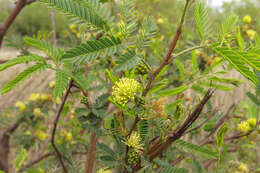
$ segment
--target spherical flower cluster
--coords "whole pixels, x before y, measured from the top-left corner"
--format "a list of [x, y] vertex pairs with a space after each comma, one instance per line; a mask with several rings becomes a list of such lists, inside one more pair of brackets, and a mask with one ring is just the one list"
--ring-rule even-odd
[[136, 80], [128, 78], [122, 78], [117, 82], [116, 82], [115, 86], [112, 87], [112, 94], [114, 97], [116, 102], [121, 105], [124, 105], [130, 101], [133, 101], [136, 95], [136, 93], [140, 85]]
[[250, 126], [251, 127], [255, 127], [256, 126], [256, 122], [257, 122], [255, 118], [251, 118], [247, 120], [247, 121]]
[[37, 117], [40, 116], [41, 112], [40, 108], [35, 108], [33, 111], [33, 115]]
[[244, 133], [248, 132], [248, 131], [252, 130], [252, 127], [253, 129], [256, 125], [256, 119], [255, 118], [251, 118], [246, 121], [242, 121], [242, 122], [238, 124], [238, 130], [239, 130]]
[[41, 101], [45, 101], [49, 100], [50, 96], [46, 94], [42, 93], [41, 94], [40, 92], [39, 97]]
[[238, 128], [236, 128], [240, 131], [245, 133], [246, 132], [250, 130], [250, 127], [248, 122], [246, 121], [242, 121], [242, 122], [238, 124]]
[[102, 168], [98, 170], [97, 173], [111, 173], [113, 172], [109, 169], [105, 168]]
[[128, 153], [128, 163], [132, 164], [130, 165], [135, 165], [139, 160], [140, 159], [140, 155], [136, 152], [133, 150], [129, 150]]
[[134, 150], [134, 152], [138, 153], [142, 152], [140, 151], [143, 150], [144, 144], [141, 143], [141, 139], [142, 140], [140, 136], [141, 135], [136, 132], [133, 132], [130, 136], [125, 143], [125, 144]]
[[238, 168], [238, 170], [242, 173], [249, 173], [249, 170], [246, 164], [242, 163], [241, 163]]
[[28, 100], [32, 102], [37, 101], [39, 98], [40, 100], [40, 94], [36, 93], [31, 93]]
[[245, 17], [244, 15], [243, 22], [246, 24], [250, 24], [252, 20], [251, 16], [247, 15]]
[[24, 112], [25, 110], [26, 112], [26, 106], [23, 102], [19, 101], [14, 105], [19, 109], [19, 110]]
[[55, 81], [51, 81], [49, 84], [50, 89], [51, 88], [54, 88], [56, 84], [56, 82]]
[[48, 136], [45, 132], [41, 130], [37, 130], [35, 133], [36, 137], [40, 140], [42, 141], [46, 139]]
[[248, 36], [250, 40], [253, 40], [255, 38], [256, 32], [257, 31], [252, 30], [248, 30], [246, 31]]

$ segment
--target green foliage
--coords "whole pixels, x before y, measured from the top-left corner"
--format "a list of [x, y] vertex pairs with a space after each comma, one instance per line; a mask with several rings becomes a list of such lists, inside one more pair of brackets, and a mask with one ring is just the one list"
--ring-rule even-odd
[[[212, 49], [224, 59], [227, 61], [238, 71], [246, 78], [253, 82], [255, 85], [257, 82], [257, 78], [254, 72], [252, 72], [246, 63], [247, 63], [253, 67], [253, 68], [255, 67], [258, 69], [260, 67], [258, 62], [256, 63], [255, 61], [256, 59], [249, 54], [244, 52], [239, 52], [234, 49], [229, 48], [225, 47], [213, 47]], [[256, 64], [254, 64], [255, 62]]]
[[200, 39], [203, 41], [211, 34], [212, 30], [212, 25], [210, 23], [208, 15], [208, 10], [202, 2], [198, 2], [195, 7], [195, 15], [194, 13], [195, 18], [195, 22], [198, 32], [200, 36]]
[[18, 64], [33, 62], [41, 63], [45, 64], [46, 62], [45, 58], [42, 57], [34, 54], [31, 54], [27, 56], [23, 56], [15, 58], [14, 58], [1, 65], [0, 66], [0, 71], [2, 71], [8, 68]]
[[167, 96], [171, 96], [179, 94], [183, 92], [188, 89], [188, 86], [184, 86], [186, 85], [182, 86], [172, 89], [169, 89], [158, 92], [158, 96], [160, 97]]
[[[78, 19], [79, 21], [86, 22], [92, 27], [94, 27], [101, 30], [108, 30], [109, 26], [108, 28], [107, 20], [106, 22], [103, 18], [103, 13], [104, 12], [100, 13], [99, 5], [95, 6], [92, 5], [98, 3], [98, 0], [94, 1], [87, 1], [84, 6], [70, 0], [42, 0], [40, 1], [49, 5], [49, 6], [57, 9], [68, 15], [69, 17], [73, 17]], [[98, 8], [98, 12], [97, 10]]]
[[188, 173], [188, 170], [184, 168], [178, 168], [174, 167], [169, 164], [162, 161], [158, 159], [155, 159], [154, 162], [160, 166], [164, 167], [163, 168], [160, 172], [161, 173]]
[[40, 71], [45, 69], [49, 66], [46, 64], [38, 64], [34, 65], [30, 67], [29, 67], [19, 74], [13, 79], [7, 83], [2, 87], [1, 94], [2, 94], [6, 93], [12, 89], [22, 81], [29, 77], [34, 73], [38, 71]]
[[156, 23], [150, 18], [148, 18], [144, 20], [137, 36], [137, 40], [136, 45], [137, 43], [137, 47], [141, 52], [145, 47], [149, 46], [152, 41], [151, 39], [155, 37], [157, 29]]
[[186, 150], [190, 152], [194, 152], [200, 154], [209, 158], [217, 159], [217, 153], [210, 150], [210, 149], [203, 147], [190, 143], [187, 142], [182, 140], [176, 140], [174, 143], [175, 146], [182, 149]]
[[87, 61], [92, 61], [98, 57], [100, 56], [104, 57], [112, 55], [120, 51], [122, 48], [123, 47], [119, 38], [112, 37], [110, 38], [102, 38], [98, 40], [91, 40], [78, 46], [74, 48], [72, 48], [65, 52], [63, 59], [72, 59], [73, 62], [77, 62], [78, 65]]
[[120, 32], [123, 38], [129, 37], [130, 35], [131, 34], [137, 30], [137, 19], [135, 8], [135, 1], [133, 0], [120, 0], [117, 4], [117, 6], [121, 16], [121, 23], [119, 23], [119, 26]]
[[70, 77], [69, 72], [65, 70], [59, 69], [57, 69], [56, 72], [56, 84], [53, 91], [53, 97], [56, 98], [61, 96], [64, 94], [64, 90], [65, 91], [69, 81]]
[[133, 68], [135, 66], [140, 62], [142, 57], [139, 54], [138, 56], [134, 50], [129, 50], [124, 54], [116, 61], [117, 65], [115, 68], [116, 73], [117, 71], [121, 71], [122, 69], [122, 71], [129, 70]]
[[23, 148], [23, 150], [22, 148], [20, 152], [16, 157], [14, 161], [15, 171], [15, 173], [19, 172], [18, 171], [20, 167], [21, 168], [28, 157], [28, 155], [27, 151]]

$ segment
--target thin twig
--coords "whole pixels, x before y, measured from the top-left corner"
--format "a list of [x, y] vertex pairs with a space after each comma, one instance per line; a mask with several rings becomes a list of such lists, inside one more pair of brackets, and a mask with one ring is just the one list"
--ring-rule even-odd
[[150, 150], [149, 155], [149, 159], [152, 160], [159, 155], [175, 141], [180, 138], [191, 125], [196, 121], [203, 109], [208, 100], [210, 99], [215, 91], [216, 90], [209, 89], [203, 99], [197, 107], [188, 117], [181, 126], [176, 128], [175, 130], [169, 133], [168, 137], [165, 142], [159, 145], [156, 149]]
[[52, 11], [50, 12], [51, 20], [52, 27], [53, 33], [53, 42], [54, 50], [56, 50], [57, 41], [56, 32], [56, 28], [55, 21], [54, 12]]
[[197, 126], [185, 132], [183, 135], [185, 135], [191, 132], [201, 128], [202, 126], [208, 122], [211, 118], [215, 116], [218, 111], [216, 108], [215, 110], [213, 110], [211, 114], [202, 122]]
[[67, 173], [67, 170], [64, 163], [62, 159], [62, 155], [59, 151], [55, 144], [55, 135], [57, 127], [58, 122], [61, 115], [61, 113], [65, 104], [66, 101], [70, 92], [70, 90], [72, 86], [72, 81], [73, 83], [72, 79], [71, 79], [66, 90], [64, 97], [61, 104], [60, 105], [57, 112], [53, 127], [51, 139], [51, 143], [57, 155], [62, 166], [64, 172]]
[[186, 2], [183, 14], [179, 25], [176, 33], [173, 39], [172, 43], [168, 52], [166, 56], [160, 66], [152, 73], [148, 82], [145, 89], [144, 90], [142, 94], [142, 96], [146, 96], [146, 95], [151, 88], [153, 82], [156, 77], [165, 66], [169, 64], [169, 62], [177, 56], [173, 57], [172, 54], [177, 45], [179, 39], [181, 35], [185, 17], [187, 12], [190, 0], [186, 0]]
[[7, 32], [7, 31], [11, 25], [14, 21], [15, 19], [21, 11], [26, 5], [27, 4], [26, 0], [19, 0], [16, 4], [16, 5], [7, 18], [4, 23], [0, 28], [0, 47], [1, 47], [3, 39]]

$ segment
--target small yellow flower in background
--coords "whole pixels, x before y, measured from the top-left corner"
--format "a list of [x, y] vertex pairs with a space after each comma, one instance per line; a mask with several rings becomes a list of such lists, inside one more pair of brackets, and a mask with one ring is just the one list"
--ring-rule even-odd
[[38, 117], [39, 115], [40, 117], [41, 112], [40, 108], [35, 108], [33, 111], [34, 116]]
[[133, 149], [136, 153], [140, 153], [141, 151], [142, 149], [143, 151], [144, 144], [141, 143], [141, 139], [142, 140], [140, 136], [141, 135], [136, 132], [133, 132], [130, 137], [129, 137], [125, 143], [126, 145], [132, 148], [133, 148]]
[[30, 136], [31, 134], [31, 133], [28, 129], [25, 133], [25, 135]]
[[61, 103], [61, 99], [58, 97], [52, 101], [55, 102], [53, 103], [60, 104]]
[[165, 21], [161, 18], [158, 18], [157, 21], [158, 24], [163, 24], [164, 22]]
[[41, 130], [37, 130], [35, 133], [36, 137], [40, 140], [42, 141], [46, 139], [48, 136], [45, 132]]
[[248, 36], [250, 40], [253, 40], [255, 38], [256, 32], [257, 31], [252, 30], [248, 30], [246, 31]]
[[61, 135], [64, 136], [67, 134], [67, 131], [63, 129], [61, 131]]
[[19, 101], [14, 105], [21, 111], [26, 111], [26, 106], [23, 102]]
[[109, 169], [105, 168], [102, 168], [98, 170], [97, 173], [111, 173], [113, 172]]
[[50, 89], [51, 88], [54, 88], [56, 84], [56, 82], [55, 81], [51, 81], [49, 84]]
[[247, 121], [250, 126], [251, 127], [255, 127], [256, 125], [256, 121], [257, 123], [256, 118], [251, 118], [247, 120]]
[[78, 32], [76, 35], [77, 38], [80, 38], [81, 36], [80, 32], [79, 34]]
[[31, 93], [28, 100], [32, 102], [37, 101], [39, 98], [40, 100], [40, 94], [36, 93]]
[[47, 101], [49, 99], [47, 94], [41, 93], [39, 95], [41, 101]]
[[115, 100], [118, 104], [124, 105], [129, 101], [130, 101], [134, 100], [137, 91], [140, 86], [140, 85], [136, 80], [128, 78], [121, 78], [112, 88], [112, 95], [114, 96]]
[[252, 20], [251, 16], [247, 15], [243, 17], [243, 22], [247, 24], [250, 24]]
[[72, 134], [70, 132], [65, 135], [65, 140], [67, 141], [71, 141], [72, 139]]
[[77, 27], [76, 24], [70, 24], [69, 26], [70, 30], [76, 30]]
[[238, 169], [240, 172], [241, 173], [249, 173], [249, 170], [246, 164], [242, 163], [241, 163], [238, 168]]
[[238, 124], [238, 128], [236, 129], [240, 130], [240, 131], [245, 133], [246, 132], [249, 130], [250, 130], [250, 126], [248, 122], [246, 121], [242, 121], [242, 122]]

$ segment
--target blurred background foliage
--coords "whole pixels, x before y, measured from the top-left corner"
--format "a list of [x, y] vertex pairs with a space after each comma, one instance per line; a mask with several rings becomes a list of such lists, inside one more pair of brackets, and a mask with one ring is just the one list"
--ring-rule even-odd
[[[159, 25], [161, 42], [168, 44], [173, 34], [172, 32], [176, 30], [177, 24], [181, 14], [184, 4], [182, 0], [137, 0], [137, 8], [139, 16], [137, 17], [142, 18], [148, 15], [153, 17]], [[51, 32], [52, 30], [50, 15], [50, 9], [39, 3], [32, 3], [23, 10], [14, 23], [8, 32], [7, 39], [18, 39], [25, 35], [30, 36], [37, 34], [38, 31], [44, 32], [48, 31]], [[211, 18], [216, 26], [222, 20], [227, 16], [234, 13], [240, 17], [241, 24], [243, 16], [248, 15], [252, 16], [252, 24], [258, 33], [260, 30], [260, 23], [259, 19], [260, 13], [260, 3], [256, 0], [234, 0], [230, 2], [226, 2], [220, 7], [212, 5], [210, 0], [206, 0], [209, 5]], [[62, 13], [55, 12], [56, 32], [60, 44], [65, 44], [74, 43], [77, 39], [77, 34], [72, 28], [68, 28], [70, 22]], [[189, 45], [190, 44], [194, 43], [195, 39], [198, 38], [193, 26], [193, 14], [191, 12], [184, 28], [183, 40], [188, 40]], [[14, 0], [0, 0], [0, 24], [3, 23], [14, 5]], [[178, 45], [182, 47], [187, 45], [187, 42]], [[163, 44], [162, 47], [166, 47]]]

